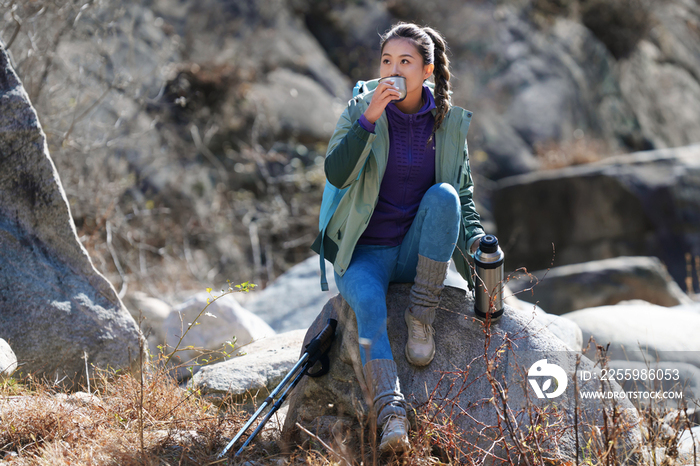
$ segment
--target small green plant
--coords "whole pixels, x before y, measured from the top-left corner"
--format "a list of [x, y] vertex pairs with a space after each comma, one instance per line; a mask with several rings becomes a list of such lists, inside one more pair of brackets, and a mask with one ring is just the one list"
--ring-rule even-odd
[[[242, 292], [247, 293], [254, 289], [257, 285], [247, 281], [238, 285], [232, 286], [230, 281], [227, 281], [228, 289], [223, 289], [221, 295], [212, 295], [212, 288], [205, 289], [211, 297], [207, 298], [206, 305], [193, 320], [193, 322], [188, 323], [187, 327], [182, 333], [175, 347], [166, 355], [165, 364], [167, 366], [178, 352], [185, 350], [197, 349], [191, 346], [184, 348], [180, 348], [184, 338], [193, 327], [200, 325], [199, 318], [204, 316], [216, 317], [207, 310], [210, 305], [227, 295], [237, 292]], [[230, 357], [235, 347], [235, 344], [236, 336], [224, 343], [220, 355], [224, 358]], [[165, 347], [159, 345], [159, 349], [165, 350]], [[207, 359], [208, 363], [213, 362], [213, 359]]]

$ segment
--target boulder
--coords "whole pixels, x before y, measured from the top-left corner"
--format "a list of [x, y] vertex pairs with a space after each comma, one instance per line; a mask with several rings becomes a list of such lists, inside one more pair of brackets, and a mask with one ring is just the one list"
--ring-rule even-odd
[[[512, 270], [522, 267], [533, 270], [598, 260], [621, 256], [655, 256], [666, 265], [671, 276], [683, 287], [688, 276], [686, 267], [687, 255], [700, 256], [700, 190], [697, 180], [700, 175], [700, 144], [676, 149], [652, 151], [612, 157], [600, 162], [508, 178], [500, 181], [493, 194], [493, 207], [500, 241], [504, 246], [507, 269]], [[697, 276], [692, 287], [697, 289]]]
[[580, 309], [605, 305], [613, 305], [623, 301], [637, 299], [668, 307], [684, 304], [691, 304], [692, 300], [682, 291], [677, 283], [672, 279], [659, 259], [654, 257], [619, 257], [615, 258], [561, 266], [532, 273], [532, 277], [524, 274], [517, 274], [517, 278], [509, 280], [508, 285], [518, 298], [524, 301], [537, 304], [550, 314], [560, 315]]
[[5, 379], [11, 377], [13, 373], [17, 367], [17, 360], [16, 356], [9, 345], [6, 341], [0, 338], [0, 381]]
[[[12, 54], [26, 83], [45, 124], [52, 129], [48, 141], [62, 177], [77, 226], [104, 261], [103, 272], [119, 286], [123, 280], [134, 283], [155, 277], [157, 288], [175, 294], [175, 290], [192, 287], [191, 278], [201, 284], [236, 279], [264, 282], [250, 261], [255, 249], [248, 239], [250, 218], [258, 224], [260, 240], [274, 267], [269, 276], [277, 276], [309, 253], [304, 240], [291, 248], [285, 243], [305, 237], [318, 217], [313, 207], [320, 204], [322, 175], [314, 161], [321, 157], [340, 110], [351, 96], [352, 83], [335, 68], [299, 16], [290, 10], [286, 0], [263, 2], [187, 1], [165, 0], [156, 4], [128, 1], [120, 9], [108, 4], [91, 4], [89, 18], [84, 11], [70, 19], [59, 5], [49, 6], [38, 16], [31, 5], [18, 5], [13, 15], [20, 21], [27, 19], [12, 42]], [[121, 277], [115, 267], [104, 233], [104, 216], [109, 211], [116, 257], [124, 268]], [[14, 31], [16, 25], [11, 15], [0, 15], [0, 31]], [[187, 256], [190, 276], [170, 260]], [[293, 206], [288, 206], [286, 193], [300, 189]], [[30, 30], [42, 31], [38, 38]], [[278, 187], [286, 194], [279, 198]]]
[[583, 334], [581, 329], [575, 322], [553, 314], [549, 314], [545, 312], [536, 312], [535, 317], [539, 324], [545, 327], [565, 344], [570, 349], [578, 352], [582, 351], [584, 345]]
[[[583, 397], [579, 399], [571, 376], [576, 370], [576, 352], [570, 350], [548, 330], [532, 319], [531, 314], [507, 306], [503, 318], [488, 326], [474, 318], [472, 297], [462, 291], [448, 286], [443, 292], [435, 322], [437, 353], [429, 367], [418, 368], [408, 364], [403, 355], [407, 334], [402, 315], [409, 301], [410, 284], [395, 284], [389, 286], [387, 327], [403, 393], [415, 411], [409, 417], [429, 431], [434, 425], [451, 425], [450, 430], [463, 453], [483, 460], [485, 455], [507, 455], [498, 440], [498, 425], [505, 419], [514, 427], [514, 436], [542, 431], [541, 445], [547, 457], [572, 460], [575, 456], [574, 409], [578, 404], [582, 446], [594, 430], [603, 423], [603, 404]], [[318, 378], [303, 378], [291, 396], [283, 434], [291, 441], [302, 442], [306, 437], [296, 426], [296, 422], [328, 442], [334, 434], [344, 435], [351, 451], [360, 451], [358, 444], [363, 434], [368, 410], [363, 393], [364, 380], [361, 372], [355, 315], [339, 294], [329, 301], [307, 333], [305, 343], [315, 336], [331, 317], [339, 320], [336, 338], [330, 350], [330, 373]], [[637, 410], [626, 400], [621, 400], [617, 406], [620, 449], [632, 452], [640, 446]], [[555, 384], [537, 378], [537, 369], [560, 367]], [[535, 384], [546, 392], [557, 386], [556, 403], [536, 397]], [[414, 442], [439, 440], [440, 435], [420, 429]], [[534, 410], [545, 416], [550, 424], [538, 427], [531, 425]], [[578, 391], [597, 390], [601, 385], [578, 381]], [[578, 370], [592, 370], [594, 364], [584, 356]], [[503, 390], [508, 390], [504, 409]], [[608, 390], [620, 390], [614, 383]], [[560, 422], [560, 428], [553, 428], [552, 423]], [[528, 387], [527, 378], [533, 379]]]
[[[550, 314], [544, 311], [539, 305], [539, 303], [531, 303], [519, 299], [522, 293], [516, 295], [511, 285], [515, 281], [509, 276], [504, 286], [504, 303], [531, 316], [538, 321], [538, 324], [548, 328], [552, 333], [566, 344], [571, 349], [575, 351], [581, 351], [583, 343], [581, 329], [573, 322], [554, 314]], [[468, 284], [455, 269], [451, 262], [445, 284], [465, 290], [468, 290]]]
[[538, 170], [540, 166], [540, 161], [533, 153], [533, 149], [516, 131], [506, 120], [504, 116], [498, 115], [488, 109], [483, 112], [479, 112], [478, 117], [474, 121], [474, 131], [477, 135], [477, 139], [481, 141], [481, 147], [472, 145], [473, 152], [470, 156], [470, 164], [474, 166], [474, 173], [489, 179], [500, 179], [505, 177], [518, 175]]
[[329, 292], [321, 292], [320, 278], [319, 255], [315, 255], [292, 267], [264, 289], [250, 294], [249, 301], [245, 302], [246, 308], [265, 321], [277, 332], [285, 332], [298, 329], [307, 329], [323, 307], [329, 297], [339, 293], [335, 283], [332, 264], [325, 262], [327, 279], [329, 286]]
[[337, 121], [345, 107], [345, 102], [332, 96], [321, 84], [309, 77], [286, 69], [280, 69], [269, 73], [266, 80], [253, 85], [246, 97], [259, 106], [259, 114], [265, 116], [269, 131], [277, 138], [294, 139], [304, 143], [310, 144], [330, 139]]
[[[688, 33], [700, 17], [696, 3], [687, 1], [673, 3], [657, 2], [649, 3], [653, 26], [629, 57], [617, 63], [616, 68], [622, 93], [628, 104], [637, 116], [641, 128], [647, 138], [658, 148], [682, 146], [698, 142], [698, 128], [700, 117], [692, 108], [700, 102], [700, 50], [700, 43], [697, 39], [689, 40]], [[658, 92], [660, 82], [664, 92]]]
[[265, 398], [282, 380], [299, 359], [298, 351], [307, 330], [301, 329], [263, 338], [240, 348], [232, 359], [203, 367], [194, 376], [192, 382], [193, 386], [201, 391], [204, 396], [218, 403], [228, 400], [238, 402], [245, 400], [249, 401], [260, 397]]
[[[174, 307], [164, 322], [164, 330], [168, 346], [167, 353], [179, 345], [178, 356], [185, 366], [198, 370], [200, 364], [207, 364], [206, 360], [217, 359], [222, 356], [221, 351], [231, 352], [233, 348], [227, 342], [234, 343], [238, 347], [275, 334], [274, 330], [267, 325], [262, 319], [241, 306], [230, 293], [215, 300], [213, 295], [203, 291], [191, 297], [180, 305]], [[190, 324], [194, 324], [189, 330]]]
[[[593, 337], [596, 344], [605, 348], [609, 343], [607, 354], [610, 360], [623, 360], [647, 362], [677, 362], [688, 363], [700, 369], [700, 339], [697, 334], [700, 327], [700, 313], [685, 307], [665, 307], [647, 304], [632, 303], [628, 305], [603, 306], [575, 311], [562, 316], [573, 321], [582, 329], [584, 343]], [[593, 346], [589, 351], [596, 351]]]
[[49, 154], [45, 136], [35, 112], [21, 83], [11, 66], [4, 47], [0, 44], [0, 251], [0, 336], [10, 344], [22, 366], [22, 372], [55, 380], [78, 381], [75, 375], [85, 375], [85, 353], [89, 363], [101, 368], [124, 369], [137, 361], [143, 337], [136, 323], [122, 303], [112, 285], [95, 269], [87, 252], [78, 239], [67, 200], [54, 164]]

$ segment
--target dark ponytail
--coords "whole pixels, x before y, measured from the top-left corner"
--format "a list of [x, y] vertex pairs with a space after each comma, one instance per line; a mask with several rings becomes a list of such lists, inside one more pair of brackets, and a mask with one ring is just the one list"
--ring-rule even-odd
[[451, 105], [449, 92], [451, 88], [450, 81], [449, 61], [446, 54], [447, 48], [446, 42], [440, 33], [429, 27], [422, 28], [414, 24], [406, 23], [398, 23], [382, 36], [380, 44], [382, 52], [385, 44], [391, 39], [400, 38], [408, 39], [412, 41], [423, 58], [424, 65], [433, 64], [435, 84], [434, 94], [437, 111], [433, 131], [437, 131], [441, 125]]
[[436, 31], [428, 27], [424, 27], [423, 31], [430, 36], [434, 44], [434, 75], [435, 87], [434, 92], [437, 110], [434, 126], [434, 132], [440, 127], [451, 105], [450, 97], [449, 93], [451, 89], [450, 79], [451, 75], [449, 69], [449, 60], [447, 56], [447, 46], [443, 37]]

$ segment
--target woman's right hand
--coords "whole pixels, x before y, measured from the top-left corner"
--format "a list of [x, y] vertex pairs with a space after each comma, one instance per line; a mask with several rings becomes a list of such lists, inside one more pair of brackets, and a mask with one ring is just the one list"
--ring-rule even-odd
[[391, 101], [400, 99], [400, 92], [390, 82], [385, 81], [380, 83], [379, 83], [375, 90], [369, 105], [364, 114], [365, 117], [370, 123], [375, 124], [378, 119], [380, 118], [386, 107]]

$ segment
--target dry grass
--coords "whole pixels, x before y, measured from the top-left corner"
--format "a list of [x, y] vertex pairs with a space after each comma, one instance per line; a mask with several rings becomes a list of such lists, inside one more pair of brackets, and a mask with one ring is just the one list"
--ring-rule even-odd
[[[265, 464], [273, 463], [282, 458], [280, 445], [277, 441], [279, 430], [273, 418], [247, 451], [232, 463], [227, 459], [217, 460], [217, 456], [250, 416], [251, 407], [229, 403], [218, 406], [206, 400], [196, 391], [184, 390], [161, 369], [146, 375], [143, 390], [138, 376], [102, 372], [93, 393], [81, 392], [70, 394], [57, 393], [49, 385], [11, 379], [0, 384], [0, 463], [16, 465], [185, 465], [238, 464], [249, 460]], [[331, 464], [328, 455], [315, 451], [297, 451], [285, 456], [287, 464]]]
[[573, 141], [541, 143], [535, 145], [535, 154], [541, 162], [542, 169], [556, 169], [574, 165], [580, 165], [595, 162], [603, 159], [610, 155], [614, 155], [612, 149], [603, 141], [582, 137]]
[[[119, 464], [123, 465], [164, 464], [205, 464], [212, 461], [217, 447], [222, 443], [223, 436], [231, 433], [241, 422], [243, 415], [233, 408], [224, 413], [197, 395], [180, 389], [172, 379], [157, 373], [147, 377], [143, 392], [143, 410], [140, 409], [141, 382], [129, 374], [108, 377], [104, 372], [93, 395], [81, 392], [70, 395], [57, 394], [45, 385], [6, 383], [2, 386], [0, 412], [3, 421], [0, 430], [0, 451], [11, 464]], [[143, 415], [143, 430], [139, 425]], [[143, 449], [140, 443], [143, 432]]]
[[[230, 402], [216, 405], [203, 398], [198, 391], [182, 389], [167, 373], [159, 363], [151, 363], [143, 378], [129, 374], [114, 374], [101, 370], [92, 382], [91, 392], [58, 393], [50, 383], [38, 383], [29, 378], [22, 380], [9, 379], [0, 384], [0, 463], [16, 465], [193, 465], [232, 464], [301, 464], [324, 465], [397, 464], [409, 465], [482, 464], [485, 453], [473, 436], [454, 427], [454, 416], [464, 415], [455, 403], [461, 391], [467, 390], [468, 368], [465, 373], [446, 374], [441, 384], [450, 384], [451, 397], [433, 398], [415, 412], [417, 428], [411, 432], [412, 450], [400, 458], [382, 458], [377, 464], [372, 459], [370, 441], [364, 447], [364, 455], [353, 455], [341, 444], [298, 447], [281, 443], [279, 427], [271, 421], [265, 430], [239, 458], [217, 460], [217, 455], [251, 415], [251, 407]], [[568, 429], [573, 428], [556, 408], [531, 407], [521, 413], [510, 413], [507, 404], [507, 387], [488, 373], [481, 375], [490, 380], [494, 395], [489, 402], [501, 415], [502, 422], [493, 426], [482, 426], [502, 452], [500, 462], [494, 457], [495, 464], [511, 465], [522, 464], [554, 465], [575, 464], [556, 460], [547, 447]], [[669, 454], [663, 461], [645, 461], [639, 464], [676, 465], [678, 433], [690, 424], [680, 416], [671, 423], [676, 433], [669, 435], [662, 418], [669, 413], [658, 406], [647, 406], [640, 409], [645, 446], [651, 450], [662, 448]], [[613, 405], [606, 426], [590, 432], [587, 456], [579, 464], [598, 465], [624, 464], [607, 445], [615, 444], [622, 434], [623, 420]], [[528, 417], [530, 428], [526, 432], [514, 430], [509, 424], [515, 417]], [[492, 370], [500, 363], [497, 355], [489, 366]]]

